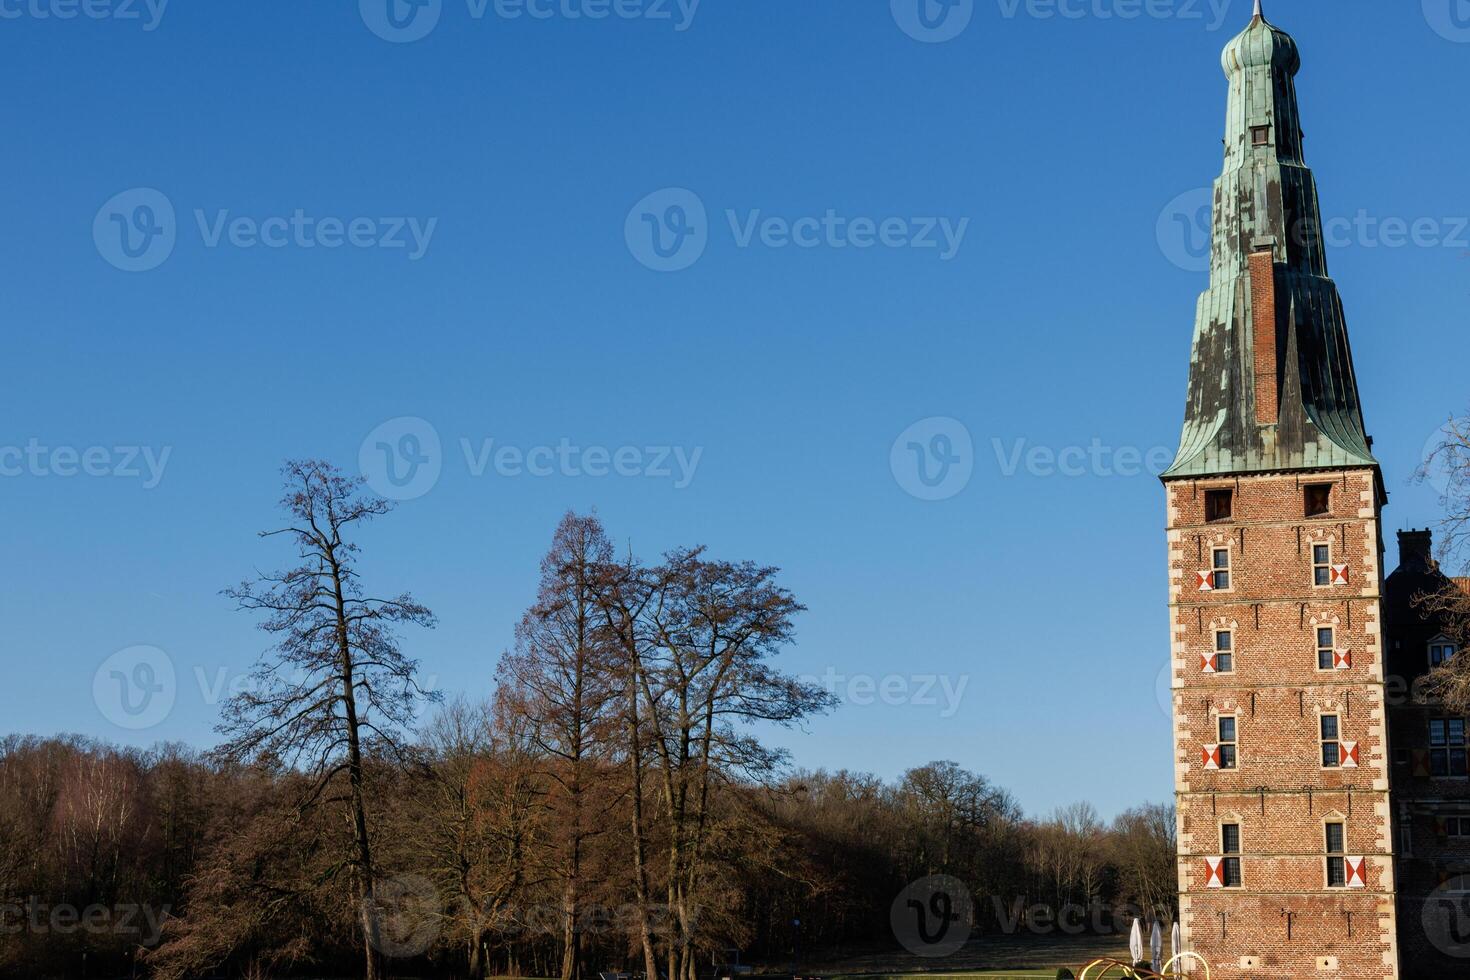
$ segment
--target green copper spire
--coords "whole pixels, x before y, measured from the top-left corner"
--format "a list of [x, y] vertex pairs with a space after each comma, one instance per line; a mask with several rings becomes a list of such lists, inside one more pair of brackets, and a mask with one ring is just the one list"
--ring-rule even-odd
[[1251, 23], [1223, 49], [1222, 62], [1229, 84], [1223, 175], [1214, 184], [1210, 286], [1198, 301], [1189, 386], [1180, 451], [1164, 478], [1376, 465], [1366, 437], [1342, 304], [1328, 273], [1315, 180], [1305, 164], [1294, 79], [1302, 63], [1295, 40], [1265, 19], [1258, 0]]

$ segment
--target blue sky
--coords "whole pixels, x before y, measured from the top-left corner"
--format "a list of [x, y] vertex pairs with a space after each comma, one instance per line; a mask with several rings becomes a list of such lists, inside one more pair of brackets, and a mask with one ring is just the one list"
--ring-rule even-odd
[[[133, 3], [94, 1], [87, 17], [63, 0], [0, 1], [0, 79], [9, 95], [3, 173], [6, 370], [0, 438], [2, 730], [210, 744], [219, 693], [246, 671], [266, 640], [218, 591], [287, 557], [253, 533], [272, 524], [282, 458], [322, 455], [409, 499], [364, 541], [380, 589], [410, 588], [440, 615], [440, 629], [407, 639], [441, 689], [482, 696], [535, 584], [536, 564], [562, 511], [596, 507], [615, 536], [649, 558], [678, 543], [775, 564], [808, 607], [787, 666], [833, 683], [844, 706], [781, 738], [800, 765], [897, 773], [948, 757], [1011, 788], [1029, 812], [1086, 797], [1106, 812], [1171, 795], [1170, 730], [1156, 688], [1168, 651], [1162, 491], [1146, 467], [1177, 440], [1196, 294], [1199, 192], [1218, 174], [1226, 94], [1218, 52], [1250, 16], [1248, 0], [975, 0], [920, 20], [908, 0], [632, 0], [483, 5], [447, 0], [389, 21], [374, 2]], [[1392, 494], [1387, 530], [1434, 521], [1436, 494], [1408, 477], [1440, 421], [1468, 409], [1462, 354], [1470, 258], [1461, 91], [1470, 61], [1470, 3], [1271, 0], [1266, 12], [1299, 39], [1306, 148], [1339, 239], [1329, 259], [1348, 310], [1368, 419]], [[141, 729], [106, 697], [116, 664], [172, 669], [170, 706]], [[932, 452], [921, 479], [908, 443]]]

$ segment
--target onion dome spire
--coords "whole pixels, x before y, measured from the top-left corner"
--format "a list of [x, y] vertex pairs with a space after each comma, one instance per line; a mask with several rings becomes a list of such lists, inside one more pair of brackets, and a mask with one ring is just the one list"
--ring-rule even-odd
[[1199, 299], [1184, 427], [1178, 457], [1164, 478], [1376, 465], [1365, 430], [1341, 299], [1328, 273], [1315, 178], [1305, 163], [1294, 78], [1302, 65], [1295, 40], [1265, 19], [1258, 1], [1250, 24], [1226, 45], [1221, 59], [1229, 83], [1223, 172], [1214, 185], [1210, 287]]

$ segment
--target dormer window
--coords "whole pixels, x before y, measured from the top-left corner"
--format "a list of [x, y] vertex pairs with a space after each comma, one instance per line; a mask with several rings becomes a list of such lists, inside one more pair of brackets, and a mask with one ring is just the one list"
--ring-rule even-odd
[[1441, 637], [1431, 642], [1429, 649], [1429, 659], [1431, 668], [1440, 667], [1456, 654], [1456, 646], [1446, 638]]
[[1251, 130], [1252, 146], [1265, 146], [1270, 145], [1270, 140], [1271, 126], [1252, 126]]

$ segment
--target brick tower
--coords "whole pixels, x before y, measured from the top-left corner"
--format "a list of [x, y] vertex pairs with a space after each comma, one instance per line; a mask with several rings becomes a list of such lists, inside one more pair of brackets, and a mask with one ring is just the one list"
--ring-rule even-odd
[[1381, 615], [1383, 482], [1364, 425], [1341, 301], [1327, 270], [1315, 180], [1304, 162], [1294, 78], [1301, 64], [1295, 41], [1264, 18], [1258, 5], [1250, 24], [1223, 52], [1229, 90], [1223, 175], [1215, 182], [1210, 287], [1199, 299], [1184, 425], [1178, 457], [1163, 477], [1167, 500], [1181, 924], [1185, 947], [1206, 958], [1216, 978], [1394, 978], [1399, 977]]

